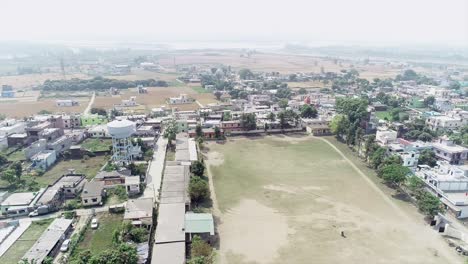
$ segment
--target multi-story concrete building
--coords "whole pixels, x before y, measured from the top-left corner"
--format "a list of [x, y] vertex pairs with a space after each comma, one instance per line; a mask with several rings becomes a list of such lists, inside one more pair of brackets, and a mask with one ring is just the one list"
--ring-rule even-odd
[[457, 145], [452, 142], [454, 141], [449, 140], [447, 136], [445, 136], [438, 139], [437, 142], [432, 143], [433, 148], [437, 158], [446, 161], [450, 164], [454, 164], [459, 165], [464, 164], [467, 158], [468, 149], [462, 146]]

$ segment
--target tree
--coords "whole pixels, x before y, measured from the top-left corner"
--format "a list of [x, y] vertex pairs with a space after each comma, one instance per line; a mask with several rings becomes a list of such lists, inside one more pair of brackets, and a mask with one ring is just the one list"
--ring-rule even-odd
[[453, 81], [449, 84], [449, 88], [455, 90], [459, 90], [461, 87], [460, 83], [457, 81]]
[[316, 110], [315, 107], [306, 104], [302, 106], [300, 112], [302, 113], [300, 114], [302, 118], [316, 118], [318, 114], [317, 108]]
[[433, 138], [431, 134], [424, 132], [422, 132], [422, 133], [418, 135], [418, 140], [420, 140], [424, 142], [432, 141]]
[[170, 146], [171, 144], [172, 146], [172, 141], [176, 139], [176, 135], [178, 131], [177, 124], [175, 121], [176, 120], [173, 120], [169, 122], [168, 125], [164, 131], [163, 137], [167, 139]]
[[220, 99], [222, 95], [223, 94], [219, 91], [215, 91], [214, 94], [217, 100], [221, 100]]
[[417, 204], [419, 209], [424, 213], [427, 215], [432, 216], [436, 215], [441, 209], [441, 203], [439, 199], [437, 197], [426, 191], [424, 191], [419, 197], [417, 200]]
[[115, 248], [110, 249], [103, 252], [98, 255], [92, 257], [89, 262], [91, 264], [104, 264], [108, 263], [119, 264], [138, 264], [138, 257], [136, 248], [133, 246], [125, 243], [121, 243]]
[[378, 168], [383, 161], [384, 160], [386, 151], [385, 148], [384, 148], [377, 146], [377, 147], [370, 157], [370, 161], [373, 168], [376, 169]]
[[391, 165], [386, 165], [379, 169], [378, 173], [386, 183], [396, 186], [398, 186], [406, 180], [406, 176], [411, 172], [408, 168], [398, 164], [389, 164]]
[[272, 112], [270, 112], [267, 117], [268, 120], [272, 122], [274, 122], [276, 119], [276, 115]]
[[240, 79], [244, 80], [251, 79], [255, 76], [254, 75], [251, 70], [247, 69], [244, 68], [244, 69], [239, 70], [239, 75]]
[[435, 97], [433, 96], [428, 96], [428, 97], [424, 99], [424, 104], [426, 107], [431, 106], [433, 105], [435, 101]]
[[291, 90], [286, 86], [287, 87], [282, 87], [278, 88], [276, 94], [275, 94], [277, 98], [282, 98], [289, 99], [291, 95]]
[[288, 100], [286, 99], [282, 99], [278, 102], [278, 106], [281, 108], [285, 109], [288, 105]]
[[2, 166], [8, 163], [8, 159], [5, 155], [0, 153], [0, 166]]
[[243, 113], [240, 118], [241, 124], [242, 127], [247, 130], [255, 130], [256, 128], [256, 115], [253, 113]]
[[289, 81], [292, 82], [296, 82], [297, 80], [297, 74], [290, 74], [288, 77]]
[[196, 133], [197, 138], [201, 138], [203, 137], [203, 133], [202, 128], [200, 124], [197, 124], [195, 131]]
[[418, 177], [414, 175], [413, 175], [409, 177], [408, 176], [406, 183], [406, 185], [413, 195], [417, 197], [416, 198], [420, 197], [420, 196], [424, 190], [425, 183]]
[[194, 176], [190, 178], [189, 188], [189, 192], [191, 199], [192, 200], [196, 202], [202, 202], [210, 197], [210, 192], [209, 188], [208, 183], [207, 181], [198, 176]]
[[200, 177], [204, 175], [205, 167], [205, 165], [200, 161], [194, 161], [191, 166], [190, 169], [191, 172], [196, 176], [200, 176]]
[[37, 113], [40, 115], [49, 115], [53, 113], [47, 110], [41, 110]]
[[195, 235], [192, 240], [191, 249], [191, 257], [192, 259], [201, 258], [199, 257], [204, 258], [205, 261], [208, 261], [203, 263], [207, 264], [212, 263], [212, 260], [213, 250], [211, 246], [203, 240], [197, 235]]
[[223, 139], [223, 136], [219, 127], [217, 125], [214, 129], [214, 135], [216, 139]]
[[433, 167], [437, 165], [437, 159], [435, 154], [433, 150], [431, 149], [425, 149], [421, 151], [420, 154], [418, 161], [418, 165], [427, 165], [431, 167]]
[[91, 108], [90, 112], [92, 113], [90, 114], [95, 114], [103, 116], [107, 116], [107, 111], [105, 109], [101, 108]]
[[298, 92], [300, 94], [307, 94], [307, 90], [304, 88], [300, 88]]
[[402, 162], [402, 158], [398, 155], [392, 155], [386, 158], [385, 158], [380, 166], [395, 165], [401, 165], [403, 161]]
[[17, 183], [18, 177], [17, 179], [16, 173], [14, 169], [6, 169], [2, 174], [1, 179], [6, 181], [10, 184], [12, 184]]

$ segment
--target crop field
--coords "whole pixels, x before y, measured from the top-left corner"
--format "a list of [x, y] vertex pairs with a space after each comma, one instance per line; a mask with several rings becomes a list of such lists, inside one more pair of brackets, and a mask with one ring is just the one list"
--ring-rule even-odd
[[219, 263], [286, 263], [329, 263], [461, 263], [462, 259], [451, 249], [436, 232], [423, 224], [422, 216], [416, 213], [408, 213], [406, 208], [382, 190], [380, 184], [370, 178], [375, 176], [357, 166], [328, 141], [307, 136], [278, 136], [261, 138], [242, 138], [230, 140], [224, 144], [207, 143], [206, 160], [214, 189], [213, 197], [215, 215], [219, 218], [218, 231], [220, 239], [218, 257]]
[[37, 101], [14, 101], [0, 102], [0, 113], [4, 114], [9, 117], [15, 117], [20, 118], [30, 116], [37, 113], [42, 110], [46, 110], [55, 113], [79, 113], [83, 112], [89, 102], [89, 98], [83, 97], [74, 99], [79, 102], [79, 106], [65, 107], [60, 107], [56, 106], [56, 99], [40, 99]]
[[11, 247], [10, 247], [0, 259], [0, 263], [5, 264], [17, 264], [28, 250], [32, 247], [42, 234], [47, 228], [53, 220], [51, 217], [50, 219], [46, 219], [33, 222]]
[[348, 69], [353, 66], [361, 72], [361, 77], [371, 80], [376, 77], [383, 78], [395, 76], [402, 70], [395, 66], [371, 64], [367, 65], [353, 65], [353, 62], [346, 60], [335, 61], [334, 59], [328, 58], [304, 55], [296, 55], [276, 53], [256, 53], [249, 57], [241, 57], [242, 53], [235, 51], [220, 51], [215, 54], [209, 54], [205, 52], [175, 53], [177, 52], [172, 53], [168, 56], [159, 60], [160, 64], [168, 68], [173, 67], [174, 59], [178, 65], [183, 64], [192, 65], [190, 64], [199, 65], [229, 65], [235, 69], [244, 68], [248, 68], [255, 71], [278, 71], [283, 74], [302, 72], [311, 72], [320, 73], [322, 70], [327, 71], [337, 72], [343, 69]]
[[[18, 75], [4, 76], [0, 76], [0, 85], [4, 84], [10, 85], [15, 89], [21, 89], [28, 88], [36, 86], [43, 84], [47, 80], [52, 80], [63, 79], [63, 75], [59, 73], [45, 73], [41, 74], [32, 74]], [[75, 73], [73, 74], [67, 74], [66, 77], [68, 79], [74, 78], [87, 79], [92, 78], [84, 74]]]
[[[204, 104], [216, 102], [216, 99], [212, 93], [199, 93], [190, 87], [148, 87], [148, 94], [139, 94], [133, 89], [123, 90], [119, 96], [96, 96], [96, 98], [93, 106], [96, 107], [111, 108], [113, 105], [118, 104], [124, 99], [128, 99], [132, 96], [136, 96], [137, 103], [144, 105], [149, 110], [152, 108], [159, 107], [163, 105], [169, 106], [165, 101], [170, 97], [176, 97], [183, 93], [188, 94], [188, 95]], [[192, 104], [178, 105], [170, 106], [179, 108], [181, 110], [193, 110], [199, 107], [196, 103]]]

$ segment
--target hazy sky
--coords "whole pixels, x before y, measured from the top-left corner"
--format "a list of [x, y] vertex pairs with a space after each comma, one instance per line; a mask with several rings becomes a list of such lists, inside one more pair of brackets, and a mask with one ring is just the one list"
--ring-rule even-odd
[[150, 39], [162, 41], [185, 40], [270, 40], [286, 42], [308, 42], [312, 41], [331, 42], [339, 42], [345, 44], [359, 43], [380, 44], [384, 43], [397, 44], [458, 45], [468, 46], [468, 0], [267, 0], [125, 0], [0, 0], [0, 40], [97, 40], [124, 39], [137, 41]]

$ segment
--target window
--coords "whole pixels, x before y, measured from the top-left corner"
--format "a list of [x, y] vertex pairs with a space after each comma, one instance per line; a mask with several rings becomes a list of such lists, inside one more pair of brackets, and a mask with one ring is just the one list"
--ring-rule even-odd
[[88, 203], [88, 199], [86, 199], [85, 198], [84, 203]]
[[92, 198], [92, 202], [97, 202], [97, 198]]

